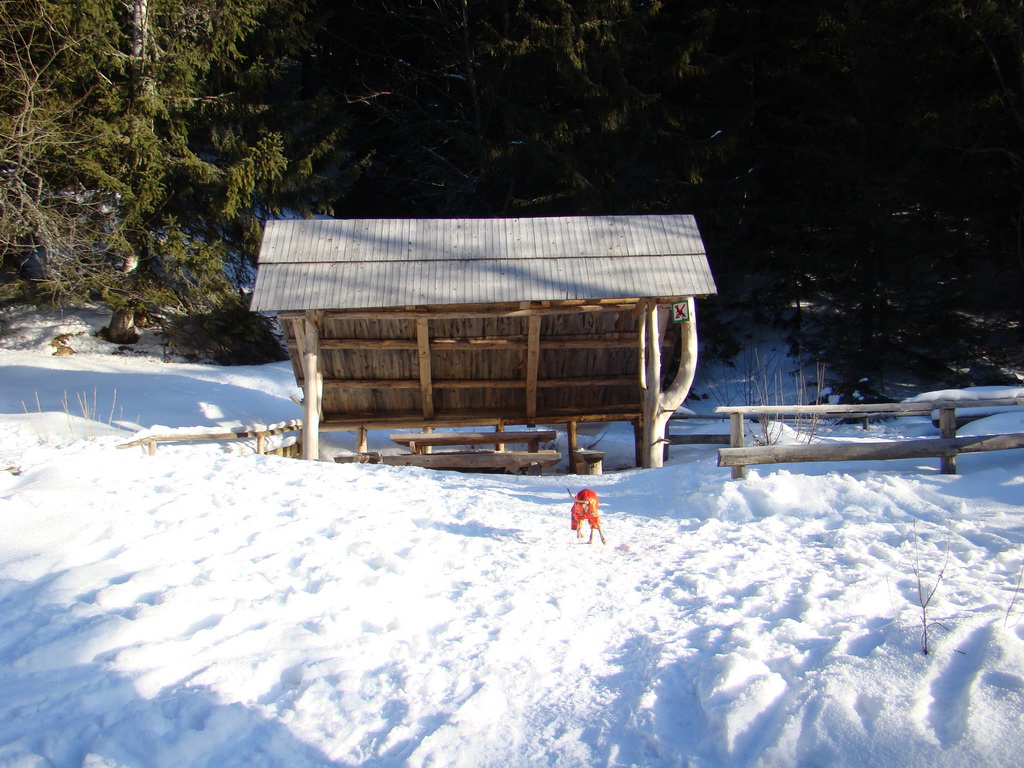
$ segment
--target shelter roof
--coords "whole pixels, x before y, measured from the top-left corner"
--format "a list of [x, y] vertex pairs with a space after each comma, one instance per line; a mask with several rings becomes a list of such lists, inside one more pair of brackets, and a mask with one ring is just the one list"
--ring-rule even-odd
[[661, 297], [705, 296], [717, 292], [696, 222], [692, 215], [627, 215], [530, 218], [442, 219], [277, 220], [267, 222], [259, 259], [259, 269], [251, 305], [254, 311], [298, 311], [322, 309], [361, 309], [519, 302]]

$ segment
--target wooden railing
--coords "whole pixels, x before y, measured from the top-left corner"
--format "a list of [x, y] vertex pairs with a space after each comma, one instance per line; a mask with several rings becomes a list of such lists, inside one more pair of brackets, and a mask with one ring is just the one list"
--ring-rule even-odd
[[157, 443], [207, 442], [236, 440], [256, 438], [256, 454], [261, 455], [267, 454], [285, 456], [297, 455], [297, 449], [294, 445], [281, 447], [266, 451], [267, 438], [271, 436], [300, 430], [302, 425], [301, 419], [296, 419], [265, 426], [240, 426], [236, 428], [225, 428], [203, 432], [197, 428], [185, 429], [163, 433], [145, 434], [125, 443], [118, 444], [116, 448], [125, 449], [141, 445], [150, 456], [155, 452]]
[[[915, 458], [940, 458], [942, 474], [955, 474], [957, 454], [1024, 448], [1024, 432], [990, 436], [956, 437], [958, 409], [996, 408], [1024, 405], [1024, 398], [1001, 398], [984, 400], [945, 400], [859, 405], [727, 406], [716, 408], [716, 413], [727, 414], [730, 420], [729, 448], [719, 449], [718, 466], [731, 466], [733, 479], [745, 478], [745, 467], [751, 465], [824, 461], [889, 460]], [[805, 445], [781, 445], [745, 446], [744, 420], [754, 416], [764, 416], [773, 420], [823, 418], [867, 419], [872, 418], [898, 418], [914, 416], [930, 416], [937, 411], [940, 437], [912, 440], [851, 443], [817, 443]]]

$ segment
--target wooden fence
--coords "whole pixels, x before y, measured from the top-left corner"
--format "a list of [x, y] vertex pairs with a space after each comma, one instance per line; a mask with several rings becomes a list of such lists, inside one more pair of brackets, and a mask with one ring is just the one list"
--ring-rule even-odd
[[[942, 474], [955, 474], [957, 454], [1024, 448], [1024, 433], [971, 437], [956, 437], [958, 409], [996, 408], [1024, 405], [1024, 397], [981, 400], [943, 400], [861, 405], [726, 406], [717, 408], [715, 412], [728, 415], [730, 422], [729, 447], [719, 449], [718, 466], [731, 466], [733, 479], [745, 478], [745, 467], [750, 465], [823, 461], [884, 460], [918, 458], [939, 458]], [[803, 445], [768, 445], [745, 447], [744, 420], [753, 417], [766, 417], [772, 420], [830, 418], [860, 419], [899, 418], [914, 416], [930, 416], [937, 411], [940, 437], [911, 440], [852, 443], [818, 443]]]
[[302, 422], [299, 418], [262, 427], [243, 426], [214, 431], [202, 432], [191, 429], [155, 434], [147, 434], [125, 443], [118, 444], [116, 448], [123, 449], [141, 446], [151, 455], [155, 452], [157, 443], [207, 442], [225, 441], [256, 438], [256, 454], [261, 455], [298, 456], [298, 448], [296, 444], [286, 445], [267, 451], [267, 437], [300, 430]]

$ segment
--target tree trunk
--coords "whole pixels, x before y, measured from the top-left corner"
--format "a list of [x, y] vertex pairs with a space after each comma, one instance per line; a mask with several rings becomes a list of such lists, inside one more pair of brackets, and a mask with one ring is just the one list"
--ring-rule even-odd
[[139, 339], [139, 333], [134, 324], [134, 310], [121, 308], [113, 311], [109, 326], [102, 329], [98, 335], [110, 342], [120, 344], [135, 344]]
[[658, 468], [664, 466], [665, 430], [672, 414], [685, 401], [694, 380], [697, 360], [697, 338], [695, 300], [689, 297], [689, 320], [684, 323], [680, 336], [682, 348], [679, 368], [671, 385], [662, 393], [660, 389], [661, 370], [658, 313], [657, 307], [652, 307], [648, 312], [646, 325], [647, 345], [647, 375], [646, 380], [648, 391], [644, 406], [643, 467], [648, 468]]
[[131, 65], [132, 89], [132, 100], [136, 101], [146, 95], [150, 87], [147, 75], [147, 65], [149, 29], [149, 15], [148, 0], [135, 0], [132, 4], [132, 24], [130, 61]]

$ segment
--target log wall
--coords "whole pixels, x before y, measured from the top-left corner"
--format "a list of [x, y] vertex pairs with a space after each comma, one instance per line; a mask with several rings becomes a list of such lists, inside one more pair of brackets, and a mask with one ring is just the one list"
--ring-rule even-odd
[[[319, 369], [323, 376], [322, 429], [437, 426], [464, 424], [532, 424], [544, 421], [634, 420], [641, 414], [641, 323], [637, 300], [606, 301], [446, 307], [351, 312], [281, 313], [297, 379], [302, 385], [304, 377], [297, 340], [297, 327], [311, 316], [319, 329]], [[679, 339], [671, 324], [663, 341], [666, 353]]]

